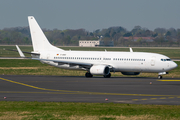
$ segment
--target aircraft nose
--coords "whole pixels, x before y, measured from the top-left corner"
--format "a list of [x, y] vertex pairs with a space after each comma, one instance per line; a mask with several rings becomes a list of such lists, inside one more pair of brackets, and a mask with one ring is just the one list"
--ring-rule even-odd
[[172, 62], [171, 64], [171, 68], [174, 69], [178, 66], [175, 62]]

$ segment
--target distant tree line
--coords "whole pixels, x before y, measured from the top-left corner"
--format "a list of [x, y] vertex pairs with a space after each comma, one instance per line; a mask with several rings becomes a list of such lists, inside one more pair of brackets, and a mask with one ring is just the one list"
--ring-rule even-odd
[[[137, 46], [142, 46], [147, 47], [145, 46], [152, 47], [150, 46], [161, 47], [165, 46], [170, 47], [175, 47], [180, 46], [180, 29], [176, 29], [172, 28], [168, 29], [162, 28], [157, 28], [153, 31], [150, 30], [146, 28], [142, 28], [141, 26], [136, 26], [130, 31], [120, 26], [116, 26], [118, 27], [110, 27], [106, 29], [102, 29], [102, 30], [98, 29], [92, 32], [87, 31], [84, 29], [78, 29], [74, 30], [70, 29], [64, 30], [52, 29], [54, 30], [43, 29], [44, 32], [48, 39], [53, 45], [60, 46], [78, 46], [79, 40], [96, 40], [101, 39], [99, 40], [104, 40], [104, 43], [108, 43], [108, 41], [114, 41], [114, 45], [117, 46], [123, 46], [121, 47], [130, 46], [134, 47]], [[16, 45], [14, 44], [23, 45], [31, 45], [31, 39], [29, 27], [17, 27], [13, 28], [5, 28], [1, 30], [0, 31], [0, 44], [3, 45]], [[150, 41], [142, 39], [146, 37], [153, 39]]]

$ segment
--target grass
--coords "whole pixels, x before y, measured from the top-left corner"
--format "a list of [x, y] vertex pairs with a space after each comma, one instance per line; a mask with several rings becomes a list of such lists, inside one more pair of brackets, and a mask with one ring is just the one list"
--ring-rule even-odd
[[[63, 76], [84, 76], [86, 71], [70, 70], [62, 69], [47, 65], [48, 64], [43, 64], [39, 61], [32, 60], [26, 59], [19, 60], [15, 59], [0, 59], [0, 74], [3, 75], [46, 75]], [[174, 78], [180, 78], [180, 73], [179, 75], [180, 67], [180, 61], [177, 61], [178, 67], [175, 69], [169, 72], [169, 74], [165, 75], [163, 75], [163, 77]], [[132, 76], [134, 77], [157, 77], [157, 73], [141, 73], [141, 74], [137, 76]], [[123, 75], [119, 72], [113, 73], [112, 71], [112, 77], [131, 77], [131, 76], [127, 76]]]
[[[159, 53], [167, 56], [171, 58], [172, 59], [180, 59], [180, 48], [175, 47], [177, 48], [169, 47], [171, 48], [165, 47], [153, 47], [147, 48], [149, 47], [144, 48], [138, 47], [140, 48], [133, 48], [133, 51], [136, 52], [146, 52]], [[59, 47], [65, 50], [71, 50], [69, 49], [73, 50], [88, 51], [104, 51], [106, 49], [108, 51], [129, 51], [129, 47], [122, 48], [121, 46], [120, 48], [114, 47]], [[4, 48], [7, 49], [16, 49], [16, 47], [14, 46], [0, 46], [0, 57], [19, 57], [19, 54], [17, 52], [11, 51], [3, 50]], [[22, 51], [26, 51], [29, 52], [33, 51], [33, 50], [32, 46], [20, 46], [20, 48]], [[28, 57], [30, 57], [30, 55], [25, 55]]]
[[119, 119], [123, 120], [132, 119], [141, 120], [148, 119], [152, 120], [157, 119], [161, 120], [170, 119], [176, 120], [180, 119], [180, 106], [166, 105], [142, 105], [126, 104], [104, 103], [82, 103], [60, 102], [22, 102], [24, 101], [17, 102], [5, 101], [1, 101], [0, 104], [0, 119], [54, 119], [75, 119], [73, 120], [79, 119], [100, 120], [112, 120]]

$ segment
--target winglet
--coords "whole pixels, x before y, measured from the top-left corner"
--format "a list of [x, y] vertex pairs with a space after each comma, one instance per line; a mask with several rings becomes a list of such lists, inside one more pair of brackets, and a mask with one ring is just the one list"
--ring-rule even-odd
[[130, 52], [133, 52], [132, 48], [130, 48]]
[[24, 58], [25, 56], [18, 46], [17, 44], [16, 47], [20, 56]]

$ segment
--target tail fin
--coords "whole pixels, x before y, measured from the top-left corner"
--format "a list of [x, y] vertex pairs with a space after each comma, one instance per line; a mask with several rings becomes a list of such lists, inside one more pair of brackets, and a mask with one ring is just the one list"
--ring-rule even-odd
[[34, 52], [47, 51], [56, 51], [54, 50], [58, 51], [56, 50], [61, 51], [65, 51], [61, 49], [54, 46], [50, 44], [48, 40], [41, 29], [37, 22], [33, 16], [28, 16], [28, 19], [30, 30], [32, 40], [33, 48]]

